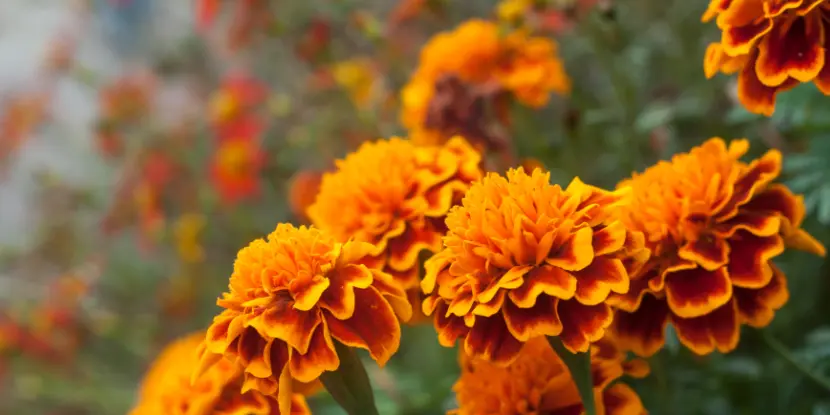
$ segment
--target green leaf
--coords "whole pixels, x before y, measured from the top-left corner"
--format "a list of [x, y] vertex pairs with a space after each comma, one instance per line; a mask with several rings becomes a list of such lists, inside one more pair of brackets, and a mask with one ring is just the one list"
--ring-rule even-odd
[[324, 372], [320, 379], [326, 389], [340, 406], [350, 415], [379, 415], [375, 404], [374, 395], [368, 375], [360, 359], [355, 350], [334, 340], [335, 349], [340, 360], [340, 366], [336, 371]]
[[549, 336], [547, 339], [552, 347], [568, 368], [580, 394], [585, 411], [585, 415], [595, 415], [597, 414], [593, 390], [593, 381], [592, 376], [590, 352], [572, 354], [564, 345], [559, 337]]

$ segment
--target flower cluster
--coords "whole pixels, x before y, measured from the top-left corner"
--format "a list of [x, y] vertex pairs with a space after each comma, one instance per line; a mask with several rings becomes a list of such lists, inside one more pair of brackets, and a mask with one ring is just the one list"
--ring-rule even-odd
[[830, 65], [826, 65], [826, 46], [825, 42], [830, 16], [830, 2], [823, 0], [711, 0], [702, 21], [715, 20], [722, 33], [721, 41], [709, 44], [704, 61], [706, 76], [710, 78], [719, 72], [730, 74], [738, 72], [738, 96], [741, 102], [749, 111], [770, 116], [774, 112], [776, 96], [779, 92], [788, 90], [801, 83], [813, 82], [823, 94], [830, 95]]
[[429, 296], [423, 303], [423, 313], [434, 316], [440, 343], [449, 347], [459, 338], [463, 339], [465, 353], [501, 364], [508, 364], [517, 358], [524, 343], [539, 336], [558, 336], [571, 352], [587, 352], [591, 343], [601, 339], [612, 322], [613, 313], [606, 301], [612, 293], [625, 294], [629, 289], [629, 272], [639, 267], [649, 253], [643, 249], [643, 234], [626, 230], [621, 221], [612, 219], [611, 213], [622, 194], [609, 192], [587, 185], [576, 179], [566, 189], [550, 184], [549, 174], [536, 170], [530, 175], [520, 169], [507, 171], [507, 178], [492, 173], [471, 187], [460, 205], [451, 210], [446, 220], [448, 228], [443, 250], [427, 261], [422, 288]]
[[613, 295], [612, 302], [620, 309], [615, 320], [615, 331], [623, 345], [638, 354], [648, 356], [663, 347], [666, 324], [672, 323], [681, 342], [694, 352], [704, 354], [717, 350], [728, 353], [738, 345], [741, 324], [759, 327], [768, 325], [774, 314], [788, 299], [785, 275], [771, 260], [781, 254], [787, 246], [824, 256], [826, 249], [800, 227], [805, 215], [803, 201], [782, 185], [772, 183], [781, 170], [781, 154], [774, 149], [748, 164], [739, 160], [748, 150], [747, 140], [734, 140], [728, 146], [721, 138], [714, 138], [686, 153], [677, 155], [670, 161], [664, 161], [621, 183], [620, 188], [630, 190], [629, 199], [614, 211], [614, 216], [630, 229], [643, 232], [652, 257], [639, 273], [632, 276], [630, 292]]
[[375, 247], [371, 254], [372, 261], [395, 279], [396, 283], [406, 290], [415, 311], [421, 309], [419, 287], [422, 251], [434, 253], [441, 249], [441, 238], [446, 230], [444, 220], [451, 207], [458, 204], [472, 182], [481, 177], [480, 156], [463, 138], [457, 137], [441, 146], [417, 147], [409, 141], [398, 138], [367, 143], [361, 146], [357, 151], [336, 163], [336, 172], [324, 174], [316, 202], [306, 210], [314, 225], [341, 240], [351, 239], [370, 243]]
[[[402, 123], [409, 130], [411, 139], [417, 143], [433, 144], [442, 142], [456, 134], [464, 135], [469, 140], [489, 147], [488, 143], [493, 140], [489, 132], [482, 132], [483, 109], [472, 110], [469, 103], [459, 102], [452, 93], [442, 93], [438, 87], [449, 80], [471, 90], [470, 95], [480, 100], [477, 106], [492, 105], [504, 107], [502, 92], [507, 93], [526, 106], [540, 107], [548, 103], [550, 92], [569, 93], [570, 82], [557, 55], [557, 46], [551, 39], [531, 36], [525, 31], [514, 31], [503, 37], [495, 23], [481, 20], [469, 20], [454, 30], [436, 35], [422, 49], [418, 68], [402, 91]], [[447, 111], [459, 113], [452, 117], [446, 117]]]
[[267, 395], [278, 395], [281, 408], [289, 401], [292, 391], [291, 378], [303, 383], [314, 383], [324, 372], [338, 369], [340, 361], [333, 342], [365, 349], [382, 366], [399, 347], [401, 329], [397, 318], [407, 321], [412, 313], [404, 292], [388, 273], [373, 267], [372, 253], [376, 247], [366, 242], [349, 241], [342, 244], [318, 229], [281, 224], [267, 238], [255, 240], [238, 253], [228, 291], [216, 303], [225, 310], [215, 317], [204, 338], [204, 347], [197, 376], [225, 358], [244, 366], [242, 391], [255, 390]]

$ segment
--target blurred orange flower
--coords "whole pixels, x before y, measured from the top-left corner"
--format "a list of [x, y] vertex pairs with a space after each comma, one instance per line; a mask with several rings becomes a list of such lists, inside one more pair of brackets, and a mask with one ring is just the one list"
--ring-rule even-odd
[[137, 211], [138, 219], [138, 225], [140, 230], [139, 237], [139, 243], [143, 249], [148, 249], [156, 244], [154, 243], [159, 240], [165, 224], [165, 219], [161, 204], [161, 197], [158, 189], [146, 181], [142, 181], [133, 190], [133, 196]]
[[219, 128], [232, 126], [243, 117], [250, 115], [251, 111], [266, 100], [268, 91], [267, 85], [245, 73], [236, 73], [226, 76], [219, 88], [210, 99], [209, 112], [211, 121]]
[[[140, 387], [138, 401], [129, 415], [218, 415], [247, 414], [280, 415], [280, 411], [275, 398], [256, 391], [242, 391], [242, 368], [223, 358], [191, 382], [191, 375], [198, 366], [198, 350], [204, 337], [204, 332], [198, 332], [176, 339], [164, 348], [148, 370]], [[295, 393], [290, 396], [290, 411], [281, 413], [294, 415], [311, 415], [303, 394]]]
[[632, 276], [631, 291], [612, 296], [611, 302], [620, 308], [615, 321], [615, 329], [622, 345], [640, 355], [650, 356], [663, 346], [666, 324], [672, 323], [682, 344], [698, 354], [707, 354], [716, 349], [722, 352], [732, 351], [738, 344], [741, 324], [762, 327], [770, 323], [774, 314], [788, 299], [785, 276], [772, 262], [787, 246], [824, 256], [825, 248], [800, 227], [805, 215], [803, 197], [794, 195], [783, 185], [772, 183], [781, 171], [781, 153], [774, 149], [750, 163], [739, 161], [749, 148], [747, 140], [734, 140], [728, 145], [720, 138], [712, 138], [689, 152], [676, 155], [669, 161], [663, 161], [619, 184], [617, 188], [630, 190], [629, 198], [614, 211], [614, 216], [631, 229], [642, 231], [654, 256], [640, 272]]
[[449, 230], [443, 241], [444, 249], [426, 262], [426, 275], [420, 286], [429, 297], [423, 303], [423, 313], [434, 316], [440, 344], [450, 347], [459, 338], [464, 338], [464, 349], [467, 354], [499, 364], [509, 364], [517, 358], [524, 343], [538, 336], [557, 336], [571, 352], [587, 352], [591, 343], [601, 339], [612, 322], [613, 314], [606, 300], [613, 293], [625, 294], [629, 288], [629, 272], [634, 271], [647, 257], [642, 233], [628, 231], [619, 220], [611, 220], [611, 212], [623, 195], [606, 191], [587, 185], [576, 179], [565, 189], [550, 184], [550, 175], [536, 169], [530, 176], [520, 168], [508, 170], [506, 178], [493, 173], [473, 185], [464, 197], [462, 204], [451, 210], [446, 221]]
[[131, 74], [118, 79], [101, 89], [99, 96], [102, 118], [117, 124], [135, 121], [147, 114], [151, 107], [156, 81], [154, 75], [148, 72], [140, 72], [135, 74]]
[[[429, 128], [427, 124], [427, 113], [434, 95], [436, 82], [447, 75], [457, 76], [462, 82], [470, 84], [492, 84], [510, 93], [522, 104], [533, 107], [540, 107], [548, 102], [550, 91], [566, 95], [570, 89], [570, 81], [557, 54], [557, 47], [552, 39], [530, 36], [524, 31], [515, 31], [503, 36], [499, 33], [499, 27], [494, 23], [481, 20], [468, 20], [452, 31], [437, 34], [422, 48], [418, 68], [402, 91], [402, 121], [414, 138], [443, 133]], [[424, 139], [433, 143], [437, 140]]]
[[245, 199], [258, 196], [260, 191], [261, 179], [260, 173], [266, 162], [266, 152], [261, 148], [260, 137], [263, 127], [256, 121], [249, 117], [224, 127], [217, 144], [217, 148], [213, 156], [210, 167], [212, 181], [223, 202], [233, 204]]
[[315, 171], [306, 170], [298, 172], [290, 179], [288, 201], [293, 214], [302, 221], [308, 221], [307, 209], [315, 202], [322, 182], [323, 173]]
[[365, 143], [355, 152], [336, 162], [336, 172], [324, 174], [316, 202], [306, 210], [314, 225], [330, 233], [339, 240], [344, 241], [352, 239], [373, 244], [372, 261], [394, 277], [396, 282], [407, 291], [417, 314], [421, 297], [419, 287], [421, 264], [420, 254], [423, 250], [433, 253], [441, 250], [441, 238], [446, 229], [443, 221], [451, 206], [460, 203], [460, 199], [473, 181], [481, 177], [480, 156], [463, 138], [455, 137], [443, 146], [417, 147], [408, 141], [398, 138]]
[[341, 363], [334, 347], [334, 340], [347, 346], [365, 349], [382, 366], [399, 347], [401, 329], [396, 315], [405, 321], [411, 316], [411, 309], [404, 293], [387, 273], [366, 265], [371, 265], [370, 253], [376, 248], [368, 243], [353, 241], [341, 243], [317, 229], [281, 224], [265, 239], [257, 239], [238, 252], [228, 290], [216, 303], [225, 310], [214, 319], [205, 336], [205, 349], [197, 375], [225, 357], [244, 366], [242, 391], [257, 390], [267, 395], [278, 395], [281, 409], [286, 407], [292, 391], [290, 379], [306, 383], [315, 382], [323, 372], [337, 370]]
[[2, 113], [0, 113], [0, 160], [1, 160], [18, 150], [45, 118], [50, 99], [46, 94], [33, 93], [16, 96], [3, 104]]
[[702, 19], [704, 23], [716, 19], [717, 26], [722, 32], [721, 41], [709, 44], [704, 61], [706, 77], [710, 78], [719, 72], [730, 74], [738, 72], [738, 98], [747, 110], [768, 116], [773, 115], [777, 92], [789, 90], [800, 83], [813, 82], [823, 94], [830, 95], [830, 65], [826, 65], [825, 24], [830, 17], [830, 3], [824, 0], [737, 0], [733, 1], [711, 0]]
[[[567, 368], [545, 338], [537, 337], [528, 341], [516, 360], [508, 367], [502, 367], [486, 360], [472, 358], [462, 352], [460, 356], [461, 375], [452, 389], [456, 392], [459, 408], [448, 413], [452, 415], [477, 415], [481, 414], [504, 415], [576, 415], [584, 413], [580, 396]], [[594, 391], [598, 413], [605, 415], [645, 415], [647, 412], [635, 391], [625, 384], [616, 381], [625, 374], [635, 377], [644, 377], [649, 371], [648, 365], [643, 360], [625, 361], [625, 356], [609, 339], [602, 339], [591, 348], [591, 371], [593, 375]]]

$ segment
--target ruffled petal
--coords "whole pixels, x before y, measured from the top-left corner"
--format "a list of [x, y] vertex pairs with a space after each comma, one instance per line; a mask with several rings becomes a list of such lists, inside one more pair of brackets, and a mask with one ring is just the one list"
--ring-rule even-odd
[[734, 286], [745, 288], [760, 288], [768, 284], [773, 274], [770, 264], [771, 259], [784, 252], [784, 244], [782, 238], [776, 235], [763, 238], [757, 237], [745, 232], [741, 232], [738, 239], [732, 243], [732, 251], [728, 268], [730, 278]]
[[671, 321], [675, 328], [679, 339], [684, 345], [697, 354], [702, 355], [710, 353], [716, 349], [723, 353], [732, 351], [738, 344], [740, 332], [736, 301], [730, 301], [714, 311], [702, 316], [688, 319], [677, 316], [672, 316]]
[[615, 337], [622, 348], [631, 351], [640, 356], [647, 357], [652, 355], [661, 349], [665, 343], [665, 332], [669, 319], [669, 310], [666, 302], [651, 295], [645, 295], [642, 300], [640, 307], [632, 313], [620, 310], [616, 311], [614, 319], [614, 331]]
[[591, 306], [582, 304], [573, 300], [567, 301], [558, 301], [557, 310], [563, 326], [562, 332], [559, 336], [566, 348], [575, 353], [588, 351], [590, 343], [600, 340], [613, 320], [613, 312], [606, 303]]
[[472, 356], [490, 361], [498, 365], [505, 365], [511, 363], [517, 356], [522, 347], [523, 343], [516, 339], [510, 332], [502, 316], [495, 316], [490, 318], [482, 317], [476, 319], [476, 323], [469, 331], [465, 339], [464, 346], [464, 351]]
[[307, 353], [301, 353], [294, 349], [289, 349], [289, 358], [288, 365], [290, 369], [291, 376], [299, 382], [309, 383], [317, 379], [323, 372], [336, 370], [339, 366], [340, 362], [335, 350], [333, 341], [328, 328], [324, 322], [315, 332], [313, 336]]
[[397, 350], [400, 342], [401, 330], [392, 308], [373, 286], [366, 289], [355, 290], [356, 304], [352, 317], [347, 320], [341, 320], [331, 317], [326, 317], [326, 323], [333, 338], [347, 346], [361, 348], [368, 350], [373, 359], [382, 367]]
[[523, 343], [534, 337], [543, 336], [557, 336], [562, 332], [563, 326], [558, 314], [556, 304], [559, 300], [546, 295], [544, 296], [539, 296], [534, 305], [530, 308], [521, 308], [514, 304], [510, 301], [504, 302], [502, 310], [506, 326], [512, 336]]
[[708, 271], [702, 268], [696, 268], [688, 270], [679, 271], [666, 276], [666, 297], [669, 307], [673, 313], [679, 316], [688, 318], [702, 316], [710, 313], [730, 300], [732, 296], [732, 286], [726, 268], [720, 268], [714, 271]]

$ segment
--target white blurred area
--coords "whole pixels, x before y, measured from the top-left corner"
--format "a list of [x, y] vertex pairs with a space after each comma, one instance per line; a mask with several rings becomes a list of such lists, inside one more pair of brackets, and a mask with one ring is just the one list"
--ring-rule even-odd
[[[150, 62], [149, 56], [166, 48], [176, 47], [192, 30], [191, 1], [142, 0], [0, 0], [0, 110], [6, 101], [21, 94], [47, 93], [50, 98], [45, 120], [6, 161], [6, 171], [0, 178], [0, 249], [21, 250], [31, 244], [40, 219], [34, 200], [39, 183], [36, 177], [44, 172], [67, 185], [110, 191], [117, 179], [116, 174], [99, 156], [95, 147], [93, 129], [98, 109], [98, 89], [108, 81], [129, 72], [145, 69]], [[61, 40], [75, 46], [73, 71], [61, 77], [50, 79], [42, 69], [55, 44]], [[166, 115], [176, 117], [170, 108], [193, 109], [182, 96], [173, 90], [161, 95], [171, 102], [162, 106]]]

